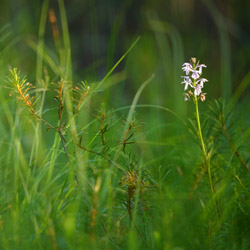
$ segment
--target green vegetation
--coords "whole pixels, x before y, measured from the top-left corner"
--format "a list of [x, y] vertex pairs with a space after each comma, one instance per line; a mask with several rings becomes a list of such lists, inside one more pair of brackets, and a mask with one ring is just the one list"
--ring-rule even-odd
[[[192, 94], [194, 101], [184, 101], [181, 66], [185, 61], [183, 40], [187, 41], [172, 23], [161, 21], [155, 12], [149, 11], [150, 3], [144, 13], [145, 21], [151, 32], [129, 36], [119, 49], [119, 56], [115, 57], [119, 41], [119, 32], [125, 15], [134, 1], [123, 1], [115, 19], [107, 49], [107, 58], [98, 58], [94, 54], [90, 64], [79, 71], [74, 44], [77, 39], [71, 39], [67, 18], [73, 15], [70, 3], [66, 11], [64, 0], [58, 0], [57, 5], [52, 5], [49, 0], [33, 2], [35, 25], [25, 8], [21, 8], [15, 20], [16, 26], [7, 22], [0, 25], [0, 75], [1, 85], [0, 100], [1, 106], [0, 119], [0, 249], [160, 249], [168, 250], [193, 249], [250, 249], [250, 142], [249, 89], [250, 75], [241, 64], [235, 71], [230, 69], [230, 43], [221, 14], [211, 1], [201, 1], [208, 10], [218, 28], [222, 50], [220, 54], [220, 71], [212, 53], [206, 60], [205, 51], [210, 41], [204, 40], [196, 55], [208, 66], [204, 73], [209, 82], [205, 84], [206, 101], [201, 102], [197, 96]], [[96, 17], [92, 1], [86, 1], [91, 4], [93, 38], [91, 44], [93, 51], [98, 51], [99, 37]], [[103, 69], [106, 61], [107, 65], [106, 74]], [[247, 59], [241, 53], [242, 62]], [[7, 3], [3, 2], [2, 6], [7, 9]], [[15, 31], [15, 27], [24, 33]], [[197, 35], [197, 45], [200, 39]]]

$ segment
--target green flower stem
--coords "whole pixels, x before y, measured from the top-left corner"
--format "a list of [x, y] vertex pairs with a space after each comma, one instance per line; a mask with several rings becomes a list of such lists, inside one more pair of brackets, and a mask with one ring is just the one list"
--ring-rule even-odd
[[198, 103], [198, 99], [196, 95], [194, 95], [194, 99], [196, 111], [196, 116], [198, 131], [200, 141], [202, 149], [203, 156], [204, 162], [207, 167], [209, 179], [211, 191], [212, 193], [212, 198], [215, 204], [215, 205], [217, 212], [218, 218], [219, 216], [219, 208], [217, 203], [215, 199], [215, 191], [213, 182], [212, 178], [211, 171], [210, 159], [206, 150], [202, 134], [199, 115]]
[[204, 142], [203, 139], [201, 128], [199, 114], [198, 105], [198, 101], [197, 96], [193, 96], [195, 97], [195, 101], [196, 115], [197, 124], [198, 128], [199, 136], [202, 148], [203, 156], [205, 161], [207, 159], [207, 155]]

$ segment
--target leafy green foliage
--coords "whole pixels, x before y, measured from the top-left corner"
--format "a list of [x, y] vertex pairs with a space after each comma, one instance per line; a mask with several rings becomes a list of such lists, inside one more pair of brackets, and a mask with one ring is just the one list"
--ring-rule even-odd
[[[32, 85], [14, 68], [7, 72], [8, 64], [24, 60], [21, 56], [11, 60], [14, 53], [11, 49], [11, 32], [7, 32], [9, 25], [5, 25], [0, 28], [1, 41], [0, 56], [2, 82], [7, 78], [6, 86], [0, 93], [1, 112], [0, 169], [0, 245], [2, 249], [250, 249], [250, 186], [249, 171], [250, 167], [249, 140], [249, 97], [245, 92], [248, 85], [248, 74], [229, 102], [220, 99], [201, 104], [201, 128], [211, 165], [211, 175], [214, 186], [214, 198], [211, 194], [208, 171], [204, 163], [196, 122], [191, 103], [185, 103], [180, 91], [179, 68], [183, 60], [183, 47], [181, 37], [176, 28], [166, 22], [161, 22], [154, 13], [148, 12], [146, 17], [156, 39], [155, 48], [153, 37], [148, 34], [126, 47], [125, 52], [100, 81], [97, 73], [93, 76], [86, 75], [86, 80], [71, 80], [80, 78], [74, 70], [71, 60], [71, 49], [64, 2], [59, 0], [59, 14], [49, 9], [49, 0], [42, 3], [38, 42], [28, 38], [27, 45], [36, 52], [36, 67], [30, 69], [28, 76]], [[54, 46], [45, 41], [48, 16], [52, 31]], [[119, 24], [114, 29], [109, 50], [110, 57], [114, 54], [112, 46], [117, 38]], [[150, 51], [147, 55], [146, 71], [141, 65], [145, 53], [143, 46]], [[125, 80], [133, 82], [131, 86], [121, 87]], [[107, 58], [109, 67], [115, 58]], [[227, 64], [222, 72], [226, 74], [229, 69]], [[157, 61], [157, 52], [163, 61]], [[229, 97], [231, 89], [223, 95]], [[125, 66], [119, 64], [126, 59]], [[224, 74], [223, 85], [227, 85]], [[144, 45], [138, 48], [140, 41]], [[127, 1], [126, 9], [131, 3]]]

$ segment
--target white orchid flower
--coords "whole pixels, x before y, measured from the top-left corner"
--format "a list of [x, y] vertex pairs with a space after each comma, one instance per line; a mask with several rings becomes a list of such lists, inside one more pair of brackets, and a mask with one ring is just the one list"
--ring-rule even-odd
[[202, 67], [208, 67], [204, 64], [199, 64], [201, 65], [197, 65], [196, 68], [198, 68], [198, 71], [201, 76], [202, 72]]
[[201, 89], [202, 89], [201, 85], [199, 84], [198, 84], [195, 86], [194, 95], [199, 96], [202, 91]]
[[182, 83], [183, 84], [184, 82], [185, 85], [184, 90], [187, 90], [189, 85], [190, 86], [192, 87], [192, 81], [189, 76], [183, 76], [184, 80]]
[[202, 89], [203, 87], [204, 82], [208, 82], [208, 80], [204, 78], [202, 78], [198, 80], [197, 79], [197, 83], [201, 82], [200, 83]]
[[197, 79], [200, 77], [199, 72], [200, 71], [194, 70], [193, 71], [193, 72], [191, 76], [192, 78], [196, 80]]
[[182, 70], [186, 72], [186, 75], [188, 75], [190, 71], [193, 71], [192, 65], [189, 63], [185, 63], [181, 66], [183, 66], [182, 69]]

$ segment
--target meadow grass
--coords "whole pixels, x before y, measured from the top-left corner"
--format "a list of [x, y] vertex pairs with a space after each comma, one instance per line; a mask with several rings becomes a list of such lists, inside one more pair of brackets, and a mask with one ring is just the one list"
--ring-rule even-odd
[[[141, 54], [139, 43], [150, 47], [150, 39], [136, 38], [115, 63], [113, 57], [118, 27], [114, 26], [107, 60], [108, 72], [96, 83], [76, 82], [72, 64], [70, 39], [64, 2], [59, 0], [60, 24], [53, 16], [53, 12], [49, 12], [49, 1], [45, 0], [42, 4], [38, 41], [27, 40], [29, 47], [36, 52], [35, 83], [29, 83], [29, 76], [15, 68], [10, 69], [5, 65], [11, 53], [11, 43], [1, 51], [1, 79], [5, 88], [0, 92], [1, 114], [0, 215], [0, 249], [183, 249], [250, 249], [250, 224], [249, 137], [249, 96], [241, 97], [250, 83], [248, 73], [232, 96], [231, 83], [226, 80], [230, 77], [226, 64], [223, 70], [223, 88], [227, 88], [223, 93], [224, 99], [210, 100], [208, 92], [206, 102], [199, 104], [199, 109], [191, 102], [184, 102], [180, 75], [184, 56], [181, 38], [177, 30], [169, 24], [160, 21], [155, 13], [148, 12], [147, 16], [161, 56], [167, 84], [172, 83], [162, 89], [156, 86], [161, 68], [142, 78], [134, 72], [135, 79], [139, 81], [133, 96], [123, 105], [113, 103], [120, 90], [115, 92], [117, 85], [127, 78], [125, 70], [117, 70], [126, 59], [125, 69], [133, 68], [132, 55]], [[55, 52], [47, 48], [44, 37], [48, 14], [52, 25]], [[157, 98], [163, 90], [172, 92], [172, 97], [163, 104]], [[9, 36], [6, 32], [7, 26], [2, 26], [0, 32], [3, 42]], [[227, 47], [221, 52], [226, 61], [228, 54]], [[130, 0], [123, 7], [128, 8]]]

